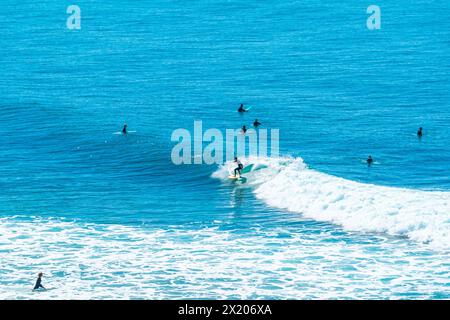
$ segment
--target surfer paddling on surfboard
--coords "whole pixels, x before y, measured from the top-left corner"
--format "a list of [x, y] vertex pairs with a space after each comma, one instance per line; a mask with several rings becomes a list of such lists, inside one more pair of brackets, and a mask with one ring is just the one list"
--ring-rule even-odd
[[243, 169], [243, 165], [240, 160], [236, 157], [235, 156], [234, 161], [238, 166], [234, 169], [234, 176], [237, 177], [238, 177], [238, 173], [240, 178], [241, 174], [241, 170]]

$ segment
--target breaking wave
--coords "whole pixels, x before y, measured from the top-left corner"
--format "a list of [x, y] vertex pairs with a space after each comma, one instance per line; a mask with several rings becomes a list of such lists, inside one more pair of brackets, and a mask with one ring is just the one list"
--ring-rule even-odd
[[[352, 181], [319, 172], [308, 168], [301, 158], [249, 158], [244, 160], [244, 165], [250, 163], [254, 164], [252, 171], [245, 175], [248, 179], [247, 184], [251, 186], [256, 197], [264, 201], [267, 205], [301, 214], [305, 217], [317, 220], [330, 222], [340, 225], [346, 230], [368, 232], [381, 232], [398, 236], [405, 236], [414, 241], [431, 244], [433, 247], [446, 249], [450, 248], [450, 192], [434, 191], [426, 191], [369, 184]], [[226, 179], [229, 173], [230, 165], [226, 163], [213, 173], [213, 178]]]

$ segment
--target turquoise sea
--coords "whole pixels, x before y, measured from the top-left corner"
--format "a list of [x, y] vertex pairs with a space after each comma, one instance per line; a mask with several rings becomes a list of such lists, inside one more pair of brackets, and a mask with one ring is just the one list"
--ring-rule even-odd
[[[139, 0], [16, 1], [0, 0], [0, 299], [450, 299], [450, 2], [417, 0], [324, 2], [316, 0], [276, 1], [197, 0], [193, 1]], [[173, 130], [184, 128], [192, 132], [195, 120], [202, 121], [204, 128], [237, 129], [244, 125], [250, 126], [256, 117], [265, 129], [280, 129], [280, 157], [243, 157], [243, 162], [262, 168], [247, 174], [247, 184], [228, 181], [229, 165], [174, 165], [171, 160]], [[68, 30], [66, 7], [74, 4], [81, 8], [81, 30]], [[381, 30], [369, 30], [366, 25], [368, 5], [381, 7]], [[43, 285], [52, 290], [31, 292], [38, 272], [44, 272]], [[240, 102], [253, 108], [246, 114], [236, 112]], [[127, 122], [130, 134], [117, 134]], [[369, 154], [376, 162], [370, 167], [364, 162]], [[418, 140], [417, 128], [424, 127], [424, 136]]]

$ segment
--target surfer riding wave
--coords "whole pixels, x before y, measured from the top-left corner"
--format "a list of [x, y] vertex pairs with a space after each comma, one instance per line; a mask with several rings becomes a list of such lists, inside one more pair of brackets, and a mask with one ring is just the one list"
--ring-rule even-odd
[[[450, 221], [447, 216], [450, 211], [450, 191], [431, 191], [376, 185], [353, 181], [330, 175], [308, 168], [301, 158], [290, 158], [248, 157], [244, 161], [252, 164], [253, 168], [246, 173], [247, 185], [253, 188], [254, 195], [270, 206], [300, 214], [305, 217], [314, 219], [318, 221], [325, 221], [340, 225], [346, 230], [366, 232], [380, 232], [403, 237], [438, 248], [450, 249]], [[229, 163], [219, 167], [212, 177], [227, 180], [229, 173]], [[235, 172], [241, 172], [238, 166]]]

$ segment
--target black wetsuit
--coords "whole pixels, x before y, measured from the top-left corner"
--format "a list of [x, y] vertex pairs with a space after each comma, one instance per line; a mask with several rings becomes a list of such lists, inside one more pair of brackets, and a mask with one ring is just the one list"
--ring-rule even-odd
[[256, 120], [253, 124], [254, 127], [257, 127], [261, 125], [261, 123], [257, 121]]
[[33, 290], [36, 290], [40, 288], [45, 289], [42, 285], [41, 282], [41, 278], [39, 277], [36, 282], [35, 287], [34, 286]]
[[368, 165], [371, 166], [373, 162], [373, 159], [372, 158], [368, 158], [367, 161]]
[[243, 106], [240, 106], [238, 110], [239, 114], [240, 113], [246, 112], [246, 111]]
[[242, 164], [239, 160], [237, 161], [238, 167], [234, 169], [234, 174], [236, 177], [238, 172], [240, 176], [241, 172], [239, 172], [243, 169], [243, 165]]
[[125, 126], [122, 131], [123, 134], [127, 134], [127, 129]]

